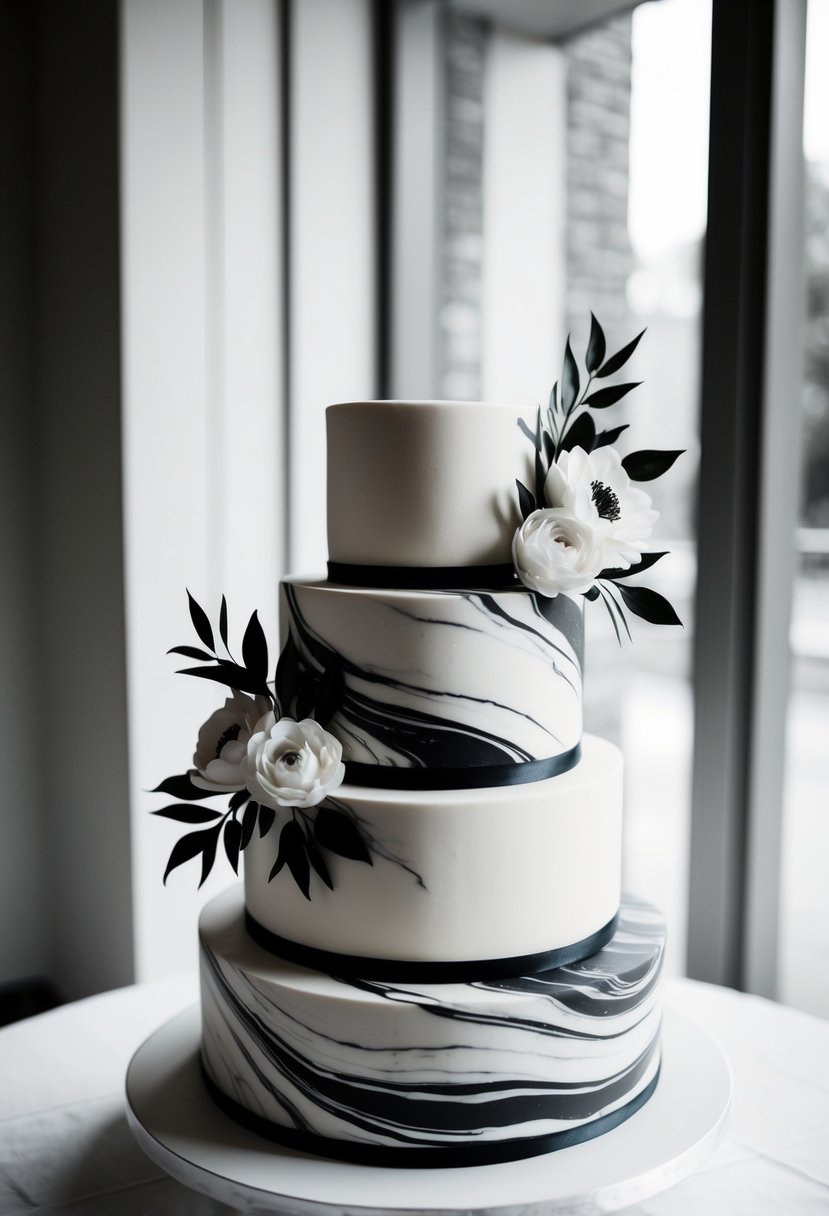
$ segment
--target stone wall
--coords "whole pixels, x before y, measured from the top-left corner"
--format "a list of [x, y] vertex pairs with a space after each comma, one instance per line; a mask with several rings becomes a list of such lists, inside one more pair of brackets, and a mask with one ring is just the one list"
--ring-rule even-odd
[[439, 320], [441, 349], [440, 394], [447, 399], [478, 400], [481, 394], [482, 336], [484, 68], [487, 28], [483, 22], [449, 13], [446, 19], [446, 105], [443, 256], [442, 260], [441, 309]]
[[568, 70], [567, 181], [567, 259], [566, 318], [578, 350], [584, 349], [589, 329], [589, 313], [592, 308], [608, 333], [626, 339], [630, 323], [626, 300], [626, 284], [634, 263], [627, 233], [631, 76], [631, 16], [617, 17], [562, 44]]
[[[565, 318], [578, 350], [585, 348], [591, 308], [606, 327], [611, 342], [617, 334], [625, 339], [631, 326], [626, 304], [626, 284], [633, 262], [627, 234], [628, 169], [631, 75], [631, 17], [624, 15], [562, 43], [568, 74], [568, 122], [560, 137], [567, 141], [567, 180]], [[483, 213], [484, 76], [488, 26], [482, 21], [446, 11], [446, 101], [442, 307], [439, 319], [442, 357], [439, 390], [447, 398], [477, 399], [481, 390]]]

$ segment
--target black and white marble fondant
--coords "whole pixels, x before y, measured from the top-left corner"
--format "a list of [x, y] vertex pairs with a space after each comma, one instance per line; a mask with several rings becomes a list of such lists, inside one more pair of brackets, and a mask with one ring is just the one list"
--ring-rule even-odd
[[[246, 902], [253, 919], [271, 933], [313, 949], [350, 956], [425, 964], [518, 959], [545, 954], [583, 941], [606, 927], [618, 911], [620, 895], [623, 767], [620, 750], [607, 741], [587, 734], [580, 763], [560, 776], [524, 785], [477, 789], [406, 791], [342, 785], [335, 800], [352, 815], [370, 849], [372, 866], [328, 855], [333, 891], [314, 874], [308, 900], [284, 870], [268, 881], [278, 848], [279, 827], [290, 811], [279, 812], [274, 827], [264, 838], [255, 832], [244, 853]], [[515, 974], [506, 962], [503, 974]]]
[[415, 985], [339, 979], [283, 962], [254, 944], [244, 929], [242, 901], [233, 889], [206, 906], [200, 924], [202, 955], [203, 1065], [213, 1090], [237, 1115], [274, 1139], [333, 1155], [378, 1153], [375, 1159], [399, 1162], [402, 1149], [408, 1164], [462, 1164], [531, 1154], [595, 1134], [632, 1111], [651, 1091], [659, 1068], [660, 976], [665, 924], [653, 907], [631, 901], [624, 902], [617, 931], [610, 943], [592, 958], [533, 977], [465, 984]]
[[500, 765], [512, 766], [569, 754], [580, 742], [582, 731], [583, 606], [564, 596], [549, 600], [521, 588], [496, 591], [430, 591], [348, 587], [327, 582], [290, 579], [281, 584], [280, 616], [283, 646], [289, 639], [298, 649], [303, 667], [319, 676], [335, 660], [343, 665], [344, 689], [341, 702], [327, 728], [341, 741], [345, 763], [428, 769], [439, 787], [441, 771]]

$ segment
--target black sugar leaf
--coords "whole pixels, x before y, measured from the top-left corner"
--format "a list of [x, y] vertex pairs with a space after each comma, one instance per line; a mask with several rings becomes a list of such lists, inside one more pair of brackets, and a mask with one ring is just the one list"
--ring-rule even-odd
[[305, 841], [308, 858], [313, 869], [329, 889], [333, 890], [334, 886], [326, 861], [318, 845], [315, 840], [312, 838]]
[[190, 772], [165, 778], [152, 792], [163, 792], [181, 800], [193, 801], [207, 798], [212, 796], [217, 792], [198, 788], [191, 783]]
[[197, 634], [202, 642], [214, 655], [215, 647], [212, 629], [207, 615], [188, 590], [187, 594], [191, 619]]
[[562, 380], [561, 406], [565, 413], [573, 407], [578, 397], [580, 382], [577, 365], [570, 346], [569, 335], [566, 342]]
[[536, 427], [534, 467], [535, 475], [535, 496], [537, 502], [544, 502], [544, 490], [545, 472], [542, 460], [542, 431], [541, 410], [539, 406], [537, 413]]
[[264, 805], [253, 803], [252, 805], [258, 806], [258, 821], [260, 838], [266, 837], [272, 826], [275, 820], [275, 811], [271, 808]]
[[593, 446], [593, 450], [613, 444], [625, 430], [629, 428], [629, 424], [622, 424], [622, 425], [599, 432], [596, 436]]
[[248, 800], [249, 796], [247, 789], [243, 789], [233, 793], [229, 802], [229, 807], [230, 811], [236, 811]]
[[526, 520], [536, 509], [536, 502], [530, 490], [516, 479], [516, 483], [519, 499], [519, 505], [523, 520]]
[[645, 553], [641, 556], [639, 561], [627, 568], [607, 568], [602, 570], [597, 577], [603, 579], [614, 581], [636, 575], [650, 568], [663, 557], [667, 555], [667, 551]]
[[591, 311], [591, 326], [585, 361], [586, 370], [591, 374], [596, 373], [605, 358], [606, 350], [606, 341], [603, 329]]
[[314, 827], [314, 835], [318, 844], [340, 856], [369, 864], [373, 864], [370, 854], [359, 828], [346, 814], [329, 807], [322, 807], [317, 814]]
[[252, 838], [257, 819], [259, 808], [255, 802], [249, 802], [244, 810], [241, 823], [241, 829], [240, 850], [244, 852]]
[[228, 646], [228, 615], [227, 604], [225, 595], [222, 595], [220, 608], [219, 625], [220, 636], [226, 650]]
[[218, 826], [187, 834], [176, 842], [171, 852], [163, 877], [164, 884], [172, 871], [188, 861], [200, 855], [202, 856], [202, 873], [199, 885], [200, 887], [209, 873], [215, 858], [216, 847], [218, 836]]
[[222, 817], [223, 813], [212, 808], [190, 804], [184, 804], [178, 803], [150, 812], [154, 815], [173, 820], [178, 822], [192, 825], [209, 823]]
[[282, 857], [297, 885], [307, 899], [310, 899], [310, 866], [304, 832], [296, 820], [291, 819], [284, 825], [280, 835], [279, 852], [276, 865]]
[[629, 454], [623, 458], [622, 465], [631, 480], [636, 481], [648, 481], [656, 479], [669, 470], [678, 457], [683, 454], [683, 450], [650, 450], [646, 449]]
[[646, 330], [643, 330], [630, 342], [614, 355], [610, 356], [596, 373], [597, 377], [604, 378], [617, 372], [628, 360], [634, 352]]
[[238, 874], [238, 864], [242, 835], [242, 828], [239, 822], [233, 818], [229, 818], [225, 824], [223, 835], [223, 843], [228, 860], [235, 874]]
[[617, 403], [620, 399], [639, 386], [640, 382], [632, 382], [616, 385], [610, 385], [592, 392], [585, 400], [585, 404], [591, 408], [597, 409], [606, 408]]
[[275, 693], [282, 715], [289, 715], [298, 690], [301, 673], [301, 661], [300, 654], [292, 633], [289, 633], [278, 660], [275, 675]]
[[167, 652], [169, 654], [176, 654], [193, 659], [207, 661], [213, 661], [215, 657], [213, 654], [195, 647], [186, 645], [171, 647]]
[[255, 610], [250, 619], [243, 638], [242, 649], [242, 655], [245, 668], [262, 683], [267, 682], [268, 664], [268, 650], [265, 635]]
[[561, 440], [560, 447], [561, 452], [568, 452], [578, 446], [588, 453], [592, 450], [595, 434], [595, 425], [589, 413], [583, 412], [577, 416]]
[[625, 604], [634, 614], [651, 623], [663, 625], [681, 625], [681, 622], [672, 606], [666, 598], [650, 588], [618, 584], [618, 588]]

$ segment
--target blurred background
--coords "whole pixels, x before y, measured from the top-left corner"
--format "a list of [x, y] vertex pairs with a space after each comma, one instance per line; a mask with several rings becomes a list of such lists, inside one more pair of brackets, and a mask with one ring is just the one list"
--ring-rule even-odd
[[279, 575], [324, 569], [324, 407], [329, 401], [381, 396], [546, 402], [568, 332], [582, 357], [593, 310], [615, 350], [647, 326], [628, 377], [644, 384], [610, 414], [635, 426], [636, 447], [683, 447], [687, 454], [654, 489], [658, 547], [672, 550], [651, 581], [678, 607], [683, 630], [639, 626], [621, 651], [599, 606], [589, 612], [586, 727], [619, 742], [627, 755], [625, 886], [663, 907], [671, 929], [670, 969], [764, 994], [829, 1017], [829, 251], [829, 0], [730, 5], [723, 0], [561, 0], [5, 0], [0, 9], [0, 403], [0, 558], [3, 573], [0, 672], [6, 707], [0, 742], [0, 1018], [195, 965], [197, 907], [233, 876], [219, 866], [200, 892], [191, 866], [160, 882], [176, 826], [151, 818], [148, 790], [190, 761], [198, 725], [216, 706], [215, 690], [176, 677], [169, 646], [192, 641], [185, 587], [215, 616], [224, 591], [237, 637], [255, 607], [274, 647]]

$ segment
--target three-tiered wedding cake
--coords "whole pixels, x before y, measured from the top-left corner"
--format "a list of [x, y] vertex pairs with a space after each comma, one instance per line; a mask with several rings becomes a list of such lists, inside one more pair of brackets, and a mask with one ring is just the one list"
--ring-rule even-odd
[[[239, 1121], [278, 1142], [320, 1154], [382, 1164], [463, 1165], [527, 1157], [601, 1134], [632, 1114], [653, 1092], [659, 1071], [660, 975], [665, 926], [654, 908], [620, 896], [623, 758], [615, 745], [582, 733], [583, 605], [581, 594], [541, 594], [528, 575], [516, 580], [513, 539], [521, 520], [514, 479], [533, 482], [535, 457], [517, 408], [453, 402], [362, 402], [328, 409], [328, 579], [285, 579], [281, 589], [281, 656], [270, 694], [258, 622], [246, 634], [243, 665], [216, 659], [234, 696], [203, 729], [190, 798], [231, 791], [230, 813], [201, 835], [203, 861], [222, 832], [232, 863], [244, 852], [244, 884], [213, 900], [201, 914], [203, 1071], [212, 1096]], [[588, 470], [587, 492], [598, 519], [615, 524], [623, 510], [617, 493]], [[583, 537], [555, 534], [569, 568], [578, 569]], [[172, 857], [168, 871], [200, 850], [191, 844]], [[537, 510], [559, 528], [563, 506]], [[199, 609], [193, 620], [203, 640], [212, 635]]]

